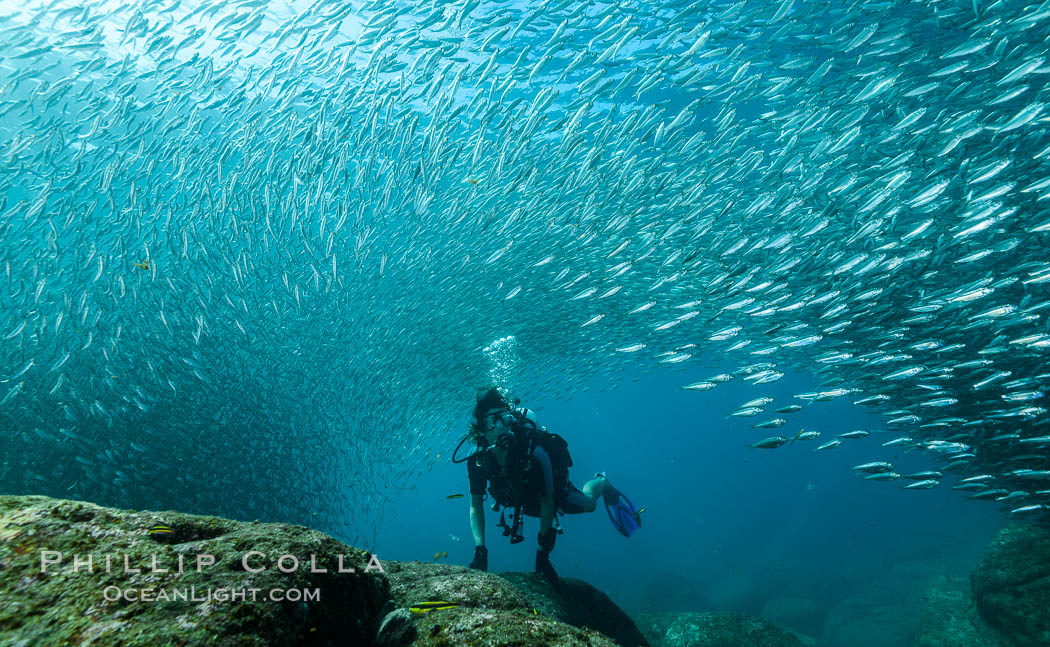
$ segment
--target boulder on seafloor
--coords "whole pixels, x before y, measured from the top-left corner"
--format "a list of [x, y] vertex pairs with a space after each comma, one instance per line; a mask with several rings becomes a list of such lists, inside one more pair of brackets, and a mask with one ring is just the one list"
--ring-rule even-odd
[[624, 612], [604, 593], [584, 581], [572, 578], [561, 578], [557, 590], [539, 576], [521, 573], [506, 573], [502, 576], [520, 589], [526, 597], [532, 607], [558, 620], [577, 627], [594, 629], [611, 638], [621, 645], [632, 647], [646, 647], [648, 643], [644, 636], [628, 615]]
[[[606, 596], [582, 581], [562, 578], [559, 592], [537, 576], [521, 573], [489, 574], [459, 566], [418, 562], [387, 562], [385, 566], [395, 604], [406, 608], [421, 602], [441, 600], [458, 603], [458, 607], [417, 614], [419, 637], [414, 644], [420, 647], [431, 644], [509, 644], [534, 645], [618, 644], [631, 647], [647, 645], [646, 641], [627, 615]], [[472, 626], [480, 634], [475, 636], [469, 630]], [[475, 642], [483, 638], [488, 642]]]
[[391, 594], [396, 605], [407, 608], [413, 604], [426, 601], [445, 600], [459, 603], [466, 607], [497, 610], [521, 610], [529, 607], [529, 602], [521, 591], [501, 576], [457, 565], [419, 562], [402, 562], [393, 561], [383, 563], [390, 584]]
[[462, 606], [433, 611], [417, 616], [415, 627], [418, 635], [412, 643], [412, 647], [616, 647], [616, 642], [593, 630], [578, 628], [528, 610], [517, 610], [513, 611]]
[[[370, 644], [375, 634], [379, 611], [389, 596], [388, 582], [380, 572], [366, 569], [372, 556], [314, 530], [285, 524], [251, 523], [173, 512], [136, 512], [38, 496], [0, 496], [0, 621], [5, 645], [79, 644], [136, 646], [175, 645], [184, 646]], [[281, 558], [288, 573], [277, 569]]]
[[1019, 647], [1050, 646], [1050, 528], [1036, 525], [1013, 525], [1002, 529], [993, 541], [971, 575], [972, 594], [981, 617]]
[[789, 631], [761, 618], [733, 613], [717, 612], [674, 612], [666, 613], [643, 614], [638, 620], [638, 625], [654, 647], [802, 647], [803, 643]]
[[[181, 646], [381, 645], [385, 647], [615, 647], [615, 641], [590, 626], [621, 632], [626, 616], [606, 597], [582, 582], [566, 581], [571, 600], [558, 597], [544, 582], [523, 575], [499, 576], [455, 566], [377, 561], [371, 555], [307, 528], [283, 524], [248, 523], [175, 512], [135, 512], [37, 496], [0, 496], [0, 643], [3, 647], [47, 645]], [[410, 612], [413, 603], [439, 599], [459, 603], [422, 613]], [[637, 628], [620, 644], [635, 647]], [[585, 627], [574, 627], [551, 615], [580, 621]], [[283, 593], [284, 600], [272, 600], [272, 592]]]
[[942, 577], [933, 579], [926, 594], [919, 631], [914, 647], [1009, 647], [1009, 643], [981, 619], [976, 610], [971, 597], [969, 582], [962, 578]]
[[397, 608], [385, 614], [380, 624], [375, 641], [375, 647], [405, 647], [413, 643], [418, 635], [411, 612], [404, 608]]

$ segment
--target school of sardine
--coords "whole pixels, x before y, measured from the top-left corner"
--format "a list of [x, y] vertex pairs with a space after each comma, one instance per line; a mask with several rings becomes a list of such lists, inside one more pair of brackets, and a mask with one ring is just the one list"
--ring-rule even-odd
[[[1050, 3], [1030, 0], [878, 0], [865, 2], [672, 0], [667, 2], [543, 0], [434, 2], [316, 0], [307, 2], [149, 0], [124, 3], [32, 0], [0, 7], [0, 480], [2, 487], [106, 502], [298, 521], [354, 539], [367, 536], [384, 499], [447, 457], [495, 355], [512, 353], [522, 392], [569, 398], [590, 377], [615, 383], [625, 365], [680, 367], [713, 355], [739, 369], [682, 387], [700, 393], [737, 379], [754, 386], [756, 398], [728, 415], [779, 435], [747, 441], [760, 449], [828, 451], [846, 442], [871, 445], [871, 461], [853, 468], [858, 475], [918, 490], [937, 486], [947, 472], [966, 495], [997, 502], [1017, 517], [1041, 517], [1050, 509], [1049, 368], [1050, 242]], [[815, 402], [848, 399], [885, 417], [884, 442], [845, 428], [814, 449], [817, 433], [791, 428], [790, 415]], [[821, 390], [775, 403], [760, 391], [790, 370], [817, 376]], [[926, 451], [941, 470], [901, 476], [880, 445]]]

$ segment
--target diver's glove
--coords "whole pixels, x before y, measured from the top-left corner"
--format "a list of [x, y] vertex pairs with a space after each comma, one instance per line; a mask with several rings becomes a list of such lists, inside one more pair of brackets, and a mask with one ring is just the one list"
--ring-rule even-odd
[[488, 562], [487, 559], [487, 547], [480, 545], [476, 547], [473, 560], [469, 565], [470, 568], [483, 571], [487, 571]]
[[541, 576], [551, 584], [557, 588], [559, 581], [558, 576], [550, 561], [549, 556], [555, 545], [557, 534], [555, 530], [552, 528], [545, 533], [540, 533], [538, 537], [538, 542], [539, 546], [536, 553], [535, 569], [535, 573]]

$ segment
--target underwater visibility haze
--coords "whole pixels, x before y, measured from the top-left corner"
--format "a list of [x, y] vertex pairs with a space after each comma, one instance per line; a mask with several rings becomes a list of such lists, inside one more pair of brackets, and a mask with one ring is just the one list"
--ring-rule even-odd
[[[768, 615], [776, 599], [813, 600], [821, 607], [913, 572], [964, 574], [1002, 523], [1050, 518], [1050, 419], [1047, 408], [1050, 292], [1050, 54], [1050, 3], [1027, 0], [890, 0], [859, 2], [700, 0], [225, 1], [41, 2], [0, 3], [0, 491], [308, 525], [388, 558], [468, 562], [473, 545], [466, 511], [467, 471], [449, 460], [466, 429], [478, 386], [506, 386], [569, 444], [578, 486], [601, 470], [644, 510], [644, 526], [627, 540], [609, 528], [603, 512], [567, 516], [553, 561], [561, 573], [590, 580], [627, 608], [722, 608]], [[488, 520], [493, 570], [528, 570], [533, 551], [507, 546]], [[829, 619], [811, 611], [794, 629], [816, 635]]]

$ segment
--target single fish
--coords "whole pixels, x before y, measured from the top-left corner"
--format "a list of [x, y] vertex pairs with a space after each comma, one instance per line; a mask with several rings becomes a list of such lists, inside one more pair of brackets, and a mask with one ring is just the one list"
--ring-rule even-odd
[[940, 480], [945, 475], [939, 471], [923, 471], [903, 476], [904, 478], [912, 480]]
[[751, 448], [768, 449], [779, 448], [790, 440], [788, 438], [780, 436], [772, 436], [764, 439], [750, 445]]
[[714, 388], [718, 385], [714, 382], [708, 381], [702, 381], [680, 387], [684, 390], [702, 391], [706, 391]]
[[880, 481], [888, 481], [900, 479], [902, 477], [899, 473], [891, 471], [887, 471], [883, 472], [879, 472], [866, 474], [864, 477], [865, 480]]
[[852, 470], [865, 473], [874, 473], [889, 472], [893, 470], [892, 464], [879, 461], [881, 462], [872, 462], [854, 466]]
[[799, 440], [812, 440], [818, 438], [822, 432], [814, 431], [801, 430], [793, 437], [791, 443]]
[[763, 409], [758, 407], [751, 407], [749, 408], [739, 409], [729, 414], [727, 417], [752, 417], [762, 413]]
[[[434, 611], [452, 609], [461, 606], [462, 602], [440, 601], [427, 601], [409, 605], [410, 612], [417, 615], [422, 615]], [[437, 560], [441, 553], [434, 555]], [[447, 556], [447, 552], [443, 555]]]
[[758, 429], [773, 428], [777, 428], [782, 426], [787, 423], [787, 420], [782, 418], [777, 418], [768, 420], [752, 425], [752, 428]]
[[773, 401], [773, 398], [767, 397], [761, 397], [749, 401], [742, 404], [738, 406], [738, 409], [743, 409], [752, 408], [763, 407], [767, 405]]

